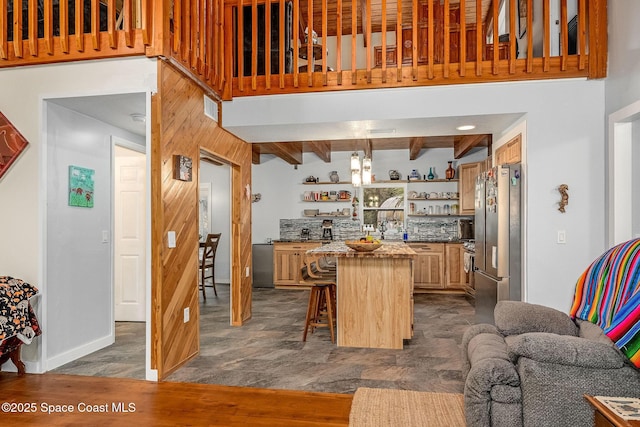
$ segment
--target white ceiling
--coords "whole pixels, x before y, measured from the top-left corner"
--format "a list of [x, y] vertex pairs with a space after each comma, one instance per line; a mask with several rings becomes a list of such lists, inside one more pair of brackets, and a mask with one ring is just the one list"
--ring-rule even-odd
[[[521, 114], [502, 114], [452, 117], [391, 119], [334, 122], [294, 123], [279, 125], [261, 125], [227, 126], [227, 130], [248, 142], [275, 142], [321, 140], [335, 140], [361, 138], [383, 138], [454, 135], [463, 134], [499, 134], [517, 121]], [[132, 120], [132, 114], [141, 114], [147, 117], [145, 93], [119, 94], [49, 99], [49, 101], [104, 122], [142, 136], [146, 134], [145, 123]], [[467, 131], [457, 131], [456, 126], [474, 124], [477, 128]], [[394, 130], [394, 132], [371, 133], [371, 129], [378, 130]]]

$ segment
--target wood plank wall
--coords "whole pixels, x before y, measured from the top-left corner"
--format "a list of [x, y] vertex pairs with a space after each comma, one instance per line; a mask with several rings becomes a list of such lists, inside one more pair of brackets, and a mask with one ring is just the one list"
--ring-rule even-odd
[[[251, 184], [251, 146], [217, 126], [217, 123], [204, 115], [202, 88], [167, 61], [158, 60], [158, 92], [152, 100], [152, 209], [153, 213], [152, 224], [153, 245], [152, 252], [152, 306], [155, 314], [152, 323], [152, 367], [158, 370], [159, 379], [164, 378], [199, 352], [198, 236], [198, 205], [199, 153], [202, 148], [231, 165], [232, 169], [232, 318], [231, 323], [238, 326], [251, 317], [251, 277], [244, 276], [245, 268], [251, 266], [251, 203], [244, 190]], [[190, 157], [193, 161], [193, 179], [190, 183], [174, 179], [174, 154]], [[176, 248], [168, 248], [167, 232], [176, 231]], [[183, 323], [183, 309], [189, 306], [191, 321]]]

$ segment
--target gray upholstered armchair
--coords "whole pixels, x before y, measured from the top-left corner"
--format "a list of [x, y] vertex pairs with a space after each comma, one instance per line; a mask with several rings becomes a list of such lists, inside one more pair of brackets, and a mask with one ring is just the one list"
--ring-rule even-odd
[[597, 325], [586, 321], [572, 320], [568, 315], [548, 307], [513, 301], [500, 301], [494, 311], [496, 326], [485, 324], [474, 325], [467, 330], [463, 338], [463, 352], [465, 385], [464, 396], [466, 418], [468, 427], [487, 426], [523, 427], [534, 426], [593, 426], [593, 411], [583, 396], [587, 394], [594, 395], [640, 397], [640, 373]]

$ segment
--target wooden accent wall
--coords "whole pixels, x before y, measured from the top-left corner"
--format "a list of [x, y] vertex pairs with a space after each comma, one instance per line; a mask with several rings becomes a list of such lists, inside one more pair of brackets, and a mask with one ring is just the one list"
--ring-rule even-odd
[[[169, 63], [158, 60], [158, 92], [152, 99], [152, 242], [152, 305], [154, 314], [152, 321], [152, 368], [158, 369], [158, 379], [163, 379], [186, 361], [199, 353], [198, 237], [198, 204], [199, 158], [201, 148], [229, 163], [232, 168], [232, 308], [232, 325], [240, 325], [251, 316], [251, 277], [245, 277], [245, 268], [251, 266], [251, 200], [245, 193], [245, 187], [251, 184], [251, 146], [218, 127], [217, 123], [204, 115], [203, 100], [204, 92], [199, 86]], [[189, 182], [174, 179], [174, 154], [190, 157], [193, 161], [193, 180]], [[168, 248], [167, 231], [176, 231], [176, 248]], [[183, 311], [188, 306], [190, 310], [190, 322], [183, 323]]]

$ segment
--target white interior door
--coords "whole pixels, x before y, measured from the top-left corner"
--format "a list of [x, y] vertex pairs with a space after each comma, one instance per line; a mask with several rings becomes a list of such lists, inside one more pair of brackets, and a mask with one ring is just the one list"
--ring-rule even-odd
[[146, 216], [145, 207], [146, 158], [145, 154], [121, 147], [115, 145], [114, 204], [114, 255], [115, 321], [145, 321], [145, 277], [146, 251], [145, 220]]

